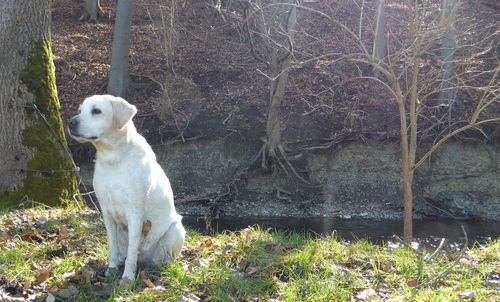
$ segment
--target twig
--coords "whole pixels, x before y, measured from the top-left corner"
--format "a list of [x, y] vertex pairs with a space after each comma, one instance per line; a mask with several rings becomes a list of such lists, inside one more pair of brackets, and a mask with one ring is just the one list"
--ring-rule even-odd
[[181, 204], [193, 202], [206, 202], [204, 203], [210, 202], [214, 199], [207, 196], [191, 196], [183, 198], [175, 199], [175, 203], [177, 204]]
[[429, 261], [433, 259], [443, 247], [446, 240], [445, 238], [442, 238], [439, 245], [433, 253], [424, 257], [424, 261]]
[[461, 225], [461, 228], [465, 238], [465, 241], [464, 246], [455, 261], [454, 261], [445, 269], [440, 273], [430, 280], [426, 282], [419, 285], [420, 288], [426, 286], [433, 285], [438, 281], [450, 273], [450, 272], [459, 262], [462, 257], [465, 253], [468, 247], [468, 236], [463, 225]]
[[363, 18], [364, 8], [365, 0], [362, 0], [361, 9], [360, 9], [359, 26], [358, 37], [361, 42], [362, 39], [362, 26]]

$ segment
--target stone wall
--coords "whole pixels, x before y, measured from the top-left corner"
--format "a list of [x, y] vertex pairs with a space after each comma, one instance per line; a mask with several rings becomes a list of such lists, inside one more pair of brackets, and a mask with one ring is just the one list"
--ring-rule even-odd
[[[278, 174], [263, 170], [258, 163], [243, 173], [237, 173], [258, 153], [259, 143], [235, 138], [226, 138], [215, 140], [197, 140], [181, 144], [160, 146], [155, 148], [159, 162], [165, 169], [172, 183], [177, 199], [185, 201], [177, 205], [179, 211], [185, 214], [205, 214], [207, 207], [216, 207], [226, 215], [237, 216], [335, 216], [346, 219], [357, 217], [384, 219], [402, 219], [402, 197], [400, 175], [399, 143], [374, 141], [360, 142], [345, 142], [333, 148], [304, 154], [300, 162], [301, 168], [309, 171], [308, 176], [313, 185], [307, 185], [292, 175]], [[450, 142], [435, 153], [417, 172], [415, 179], [415, 217], [436, 216], [466, 218], [477, 217], [500, 220], [500, 146], [476, 143]], [[228, 193], [224, 198], [216, 199], [222, 193]], [[235, 174], [240, 176], [235, 182]]]

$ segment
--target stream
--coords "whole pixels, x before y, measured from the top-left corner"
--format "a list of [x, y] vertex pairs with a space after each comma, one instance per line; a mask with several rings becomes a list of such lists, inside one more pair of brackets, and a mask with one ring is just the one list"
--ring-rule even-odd
[[[292, 231], [316, 234], [328, 234], [335, 232], [339, 238], [348, 241], [359, 239], [366, 239], [374, 243], [395, 242], [394, 234], [402, 238], [403, 222], [392, 220], [387, 221], [364, 219], [353, 219], [345, 220], [337, 218], [319, 217], [302, 218], [286, 217], [225, 217], [212, 221], [212, 231], [221, 232], [225, 230], [234, 231], [242, 229], [252, 225], [258, 225], [265, 230], [269, 228], [284, 231]], [[414, 220], [414, 235], [415, 241], [423, 246], [434, 247], [438, 245], [442, 238], [446, 239], [449, 245], [458, 248], [465, 244], [465, 236], [461, 226], [463, 226], [468, 238], [468, 245], [472, 246], [475, 242], [484, 243], [500, 237], [500, 221], [460, 221], [448, 219], [434, 219], [430, 220]], [[183, 223], [188, 227], [207, 233], [208, 231], [203, 217], [197, 216], [184, 216]]]

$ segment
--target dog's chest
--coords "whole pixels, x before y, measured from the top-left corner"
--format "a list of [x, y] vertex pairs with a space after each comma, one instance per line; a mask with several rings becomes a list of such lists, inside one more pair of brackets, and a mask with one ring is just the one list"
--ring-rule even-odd
[[105, 203], [114, 208], [119, 207], [123, 208], [132, 207], [138, 202], [142, 202], [144, 199], [145, 191], [144, 178], [145, 178], [140, 166], [132, 168], [125, 163], [119, 163], [111, 165], [96, 163], [94, 175], [94, 187], [100, 203]]

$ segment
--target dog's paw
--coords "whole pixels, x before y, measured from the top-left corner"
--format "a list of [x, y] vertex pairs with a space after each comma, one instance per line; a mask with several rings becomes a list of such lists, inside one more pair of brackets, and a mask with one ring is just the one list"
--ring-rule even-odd
[[114, 278], [118, 275], [119, 271], [117, 268], [112, 267], [108, 267], [106, 270], [105, 275], [106, 277], [110, 277]]
[[124, 291], [131, 290], [134, 284], [133, 280], [130, 279], [125, 277], [122, 277], [119, 282], [118, 286], [118, 290], [120, 291]]
[[150, 260], [152, 261], [149, 261], [142, 263], [143, 268], [147, 270], [157, 270], [159, 268], [159, 264], [154, 262], [154, 261]]

